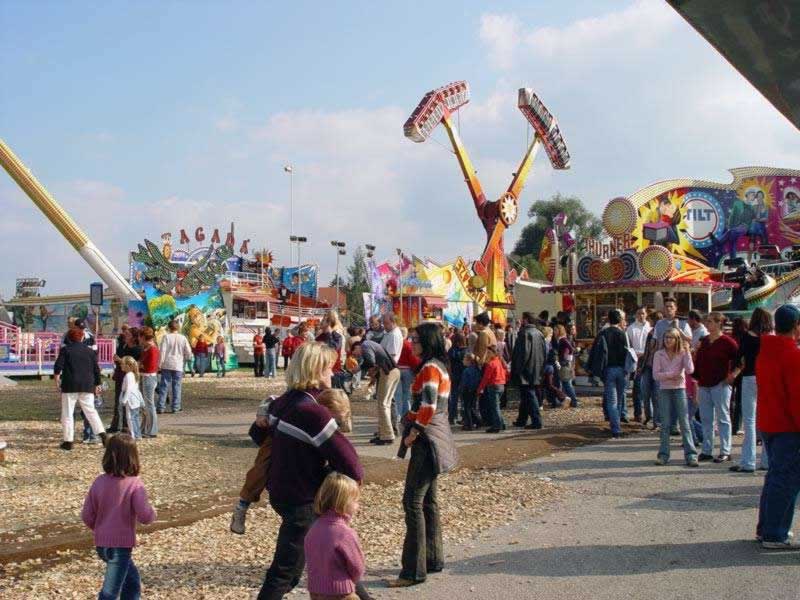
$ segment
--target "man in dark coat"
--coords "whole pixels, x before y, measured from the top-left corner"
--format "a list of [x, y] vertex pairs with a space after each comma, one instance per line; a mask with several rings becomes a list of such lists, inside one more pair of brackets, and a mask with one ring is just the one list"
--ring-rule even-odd
[[[522, 325], [517, 335], [512, 354], [511, 369], [511, 381], [520, 387], [520, 404], [518, 418], [514, 425], [528, 429], [542, 429], [541, 415], [535, 389], [542, 384], [542, 378], [547, 351], [544, 337], [535, 325], [535, 316], [529, 312], [524, 312], [522, 316]], [[531, 419], [531, 425], [526, 425], [529, 415]]]
[[106, 442], [106, 433], [94, 404], [95, 393], [100, 392], [101, 374], [96, 352], [83, 343], [83, 330], [74, 326], [67, 334], [67, 344], [61, 348], [54, 366], [54, 371], [56, 387], [61, 395], [62, 405], [61, 420], [63, 431], [63, 442], [60, 447], [65, 450], [72, 450], [74, 435], [74, 420], [73, 415], [76, 403], [78, 402], [93, 431], [99, 435], [104, 446]]

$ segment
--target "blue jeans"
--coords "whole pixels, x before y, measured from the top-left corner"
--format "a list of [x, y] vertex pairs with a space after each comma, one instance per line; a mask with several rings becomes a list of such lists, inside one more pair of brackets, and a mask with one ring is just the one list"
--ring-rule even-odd
[[493, 429], [505, 429], [506, 427], [500, 411], [499, 401], [505, 389], [505, 385], [489, 385], [484, 390], [482, 399], [485, 404], [485, 412], [489, 427]]
[[789, 433], [763, 433], [762, 437], [769, 461], [769, 466], [761, 493], [757, 531], [764, 541], [783, 542], [788, 538], [788, 533], [791, 529], [796, 504], [800, 490], [800, 432]]
[[720, 440], [720, 455], [731, 455], [731, 437], [732, 433], [729, 406], [731, 391], [731, 387], [724, 381], [712, 387], [704, 387], [698, 386], [697, 394], [703, 429], [702, 453], [706, 455], [712, 455], [714, 446], [714, 426], [716, 421], [719, 430]]
[[142, 412], [144, 423], [142, 427], [142, 433], [148, 435], [157, 435], [158, 431], [155, 394], [158, 383], [158, 377], [151, 375], [144, 375], [141, 377], [142, 387], [142, 393], [144, 401]]
[[[659, 389], [659, 408], [662, 419], [666, 422], [676, 415], [681, 434], [685, 460], [689, 461], [697, 458], [697, 451], [694, 444], [687, 406], [686, 389]], [[668, 460], [670, 456], [670, 427], [662, 427], [660, 431], [660, 445], [658, 456]]]
[[542, 428], [543, 424], [541, 418], [541, 412], [535, 386], [531, 385], [520, 385], [519, 388], [520, 399], [518, 416], [515, 425], [520, 426], [525, 426], [529, 416], [531, 420], [531, 425], [535, 428]]
[[81, 410], [83, 422], [83, 440], [93, 440], [97, 438], [93, 431], [87, 419]]
[[194, 366], [194, 372], [202, 377], [209, 368], [210, 362], [209, 353], [200, 353], [195, 355]]
[[220, 356], [216, 355], [215, 356], [217, 364], [217, 377], [225, 377], [226, 373], [226, 359]]
[[158, 401], [158, 408], [163, 411], [166, 404], [166, 398], [168, 390], [171, 390], [172, 402], [172, 410], [176, 411], [181, 409], [181, 384], [184, 373], [181, 371], [162, 369], [161, 374], [161, 380]]
[[277, 347], [273, 347], [266, 350], [266, 377], [276, 377], [277, 357]]
[[[400, 368], [400, 380], [395, 391], [394, 398], [394, 402], [397, 420], [402, 419], [406, 413], [411, 409], [411, 388], [414, 378], [414, 374], [412, 370], [407, 368]], [[452, 417], [456, 416], [453, 413]]]
[[634, 418], [641, 418], [643, 411], [643, 404], [641, 390], [641, 374], [635, 374], [633, 381], [632, 397], [634, 413]]
[[[744, 436], [741, 452], [740, 467], [748, 469], [756, 469], [756, 463], [757, 438], [756, 423], [757, 385], [755, 376], [747, 376], [742, 378], [741, 388], [741, 405]], [[762, 446], [761, 459], [761, 467], [768, 468], [768, 457], [764, 446]]]
[[132, 560], [132, 548], [116, 548], [96, 547], [96, 551], [100, 559], [107, 564], [102, 588], [98, 596], [98, 600], [115, 600], [119, 598], [123, 600], [139, 600], [141, 592], [141, 586], [139, 573]]
[[617, 434], [621, 432], [620, 419], [620, 406], [624, 405], [627, 376], [623, 367], [608, 367], [605, 372], [604, 379], [604, 402], [609, 418], [611, 430], [612, 434]]
[[573, 380], [568, 380], [562, 379], [561, 381], [562, 391], [570, 398], [572, 407], [578, 407], [578, 402], [577, 397], [573, 385]]
[[654, 426], [660, 425], [660, 415], [658, 397], [659, 384], [653, 379], [651, 367], [643, 367], [640, 377], [640, 393], [642, 398], [645, 420], [652, 420]]
[[129, 427], [131, 437], [138, 440], [142, 438], [141, 431], [140, 408], [131, 409], [126, 404], [125, 409]]

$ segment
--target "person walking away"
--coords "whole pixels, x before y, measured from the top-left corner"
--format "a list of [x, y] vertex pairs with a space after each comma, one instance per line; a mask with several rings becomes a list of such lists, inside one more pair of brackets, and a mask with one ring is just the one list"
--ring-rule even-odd
[[311, 600], [329, 600], [333, 598], [340, 600], [359, 600], [355, 589], [365, 572], [365, 561], [357, 534], [350, 526], [350, 521], [358, 511], [360, 490], [357, 482], [343, 474], [332, 472], [326, 477], [317, 493], [314, 503], [314, 508], [317, 518], [309, 529], [304, 541], [304, 549], [307, 561], [308, 585]]
[[134, 439], [138, 440], [142, 439], [140, 423], [140, 409], [143, 403], [143, 399], [139, 386], [139, 369], [138, 364], [131, 356], [127, 356], [122, 359], [121, 368], [125, 374], [123, 380], [120, 401], [125, 411], [126, 417], [130, 430], [130, 434]]
[[224, 338], [222, 335], [217, 337], [216, 343], [214, 346], [214, 355], [217, 365], [217, 378], [222, 377], [223, 379], [226, 375], [227, 349]]
[[425, 582], [428, 573], [440, 572], [444, 566], [444, 552], [437, 494], [438, 476], [451, 470], [457, 462], [457, 453], [446, 414], [451, 385], [446, 365], [447, 358], [442, 330], [437, 323], [423, 323], [416, 328], [412, 341], [415, 353], [421, 361], [412, 389], [413, 405], [405, 420], [410, 426], [402, 442], [411, 452], [406, 478], [403, 499], [406, 529], [401, 560], [401, 570], [398, 578], [388, 582], [389, 587], [407, 587]]
[[561, 407], [566, 399], [566, 395], [560, 388], [560, 381], [558, 377], [558, 372], [561, 368], [557, 358], [558, 354], [556, 346], [553, 342], [553, 328], [548, 326], [541, 329], [543, 333], [547, 350], [543, 375], [543, 392], [549, 403], [551, 408]]
[[116, 433], [122, 429], [126, 429], [128, 425], [124, 407], [119, 400], [122, 388], [122, 384], [125, 374], [121, 368], [122, 359], [127, 356], [131, 356], [134, 360], [139, 361], [141, 357], [141, 350], [139, 338], [139, 330], [133, 326], [125, 330], [123, 343], [113, 358], [115, 365], [113, 376], [115, 387], [115, 397], [114, 414], [110, 425], [108, 429], [108, 433]]
[[660, 426], [660, 419], [658, 395], [658, 385], [652, 376], [652, 369], [655, 352], [659, 349], [654, 334], [654, 325], [664, 317], [660, 311], [655, 311], [647, 315], [648, 324], [652, 327], [645, 340], [645, 351], [641, 359], [637, 361], [637, 373], [640, 378], [640, 390], [643, 404], [644, 420], [642, 424], [646, 427], [652, 420], [652, 429], [654, 430]]
[[576, 409], [579, 405], [573, 384], [575, 376], [574, 365], [574, 358], [576, 349], [573, 343], [569, 338], [567, 334], [566, 325], [560, 324], [555, 328], [556, 344], [556, 348], [559, 366], [559, 376], [564, 394], [570, 398], [570, 406]]
[[[402, 353], [403, 341], [402, 333], [396, 322], [395, 316], [391, 313], [386, 313], [383, 318], [383, 336], [380, 343], [387, 353], [392, 359], [397, 366]], [[381, 403], [381, 390], [386, 391], [386, 389], [381, 387], [383, 385], [391, 387], [391, 392], [387, 400], [382, 401], [388, 404], [392, 418], [392, 426], [395, 434], [399, 433], [399, 420], [397, 417], [399, 410], [396, 405], [392, 414], [391, 405], [394, 400], [396, 388], [400, 385], [400, 372], [398, 368], [396, 375], [391, 373], [385, 378], [379, 373], [377, 388], [378, 402]], [[397, 383], [392, 383], [394, 377], [397, 377]]]
[[134, 599], [141, 597], [141, 586], [139, 572], [133, 561], [132, 555], [136, 542], [136, 522], [146, 525], [156, 521], [156, 512], [148, 500], [146, 489], [139, 477], [140, 463], [136, 444], [129, 435], [119, 434], [110, 438], [102, 460], [103, 474], [95, 479], [85, 499], [81, 514], [84, 524], [92, 531], [97, 555], [107, 565], [102, 587], [98, 596], [99, 600]]
[[177, 413], [182, 410], [181, 393], [184, 362], [192, 356], [192, 350], [186, 337], [178, 332], [178, 322], [173, 320], [168, 323], [168, 333], [162, 338], [159, 348], [161, 376], [162, 380], [160, 387], [158, 399], [157, 412], [161, 413], [165, 411], [167, 393], [170, 392], [172, 399], [172, 412]]
[[193, 350], [194, 358], [194, 365], [195, 373], [202, 378], [209, 367], [209, 345], [205, 334], [200, 334], [197, 339]]
[[74, 410], [77, 402], [80, 406], [93, 431], [99, 436], [105, 446], [107, 438], [105, 430], [94, 405], [95, 394], [101, 393], [101, 375], [96, 352], [82, 343], [83, 333], [79, 328], [73, 327], [68, 333], [68, 345], [61, 347], [54, 365], [54, 376], [56, 388], [61, 395], [61, 422], [63, 434], [63, 440], [60, 446], [61, 450], [72, 450], [74, 438]]
[[[705, 323], [710, 334], [702, 340], [696, 354], [694, 377], [698, 383], [698, 397], [703, 430], [702, 452], [698, 458], [701, 462], [711, 460], [717, 463], [730, 461], [731, 445], [731, 425], [729, 407], [732, 384], [740, 370], [737, 366], [738, 345], [733, 339], [722, 332], [725, 318], [720, 312], [710, 312]], [[713, 457], [715, 425], [719, 431], [720, 443], [720, 455]]]
[[[681, 434], [686, 464], [691, 467], [699, 466], [690, 423], [685, 390], [686, 376], [691, 374], [694, 368], [689, 345], [682, 337], [679, 331], [675, 328], [666, 331], [663, 337], [664, 348], [656, 352], [653, 363], [653, 377], [659, 384], [659, 412], [663, 419], [671, 419], [672, 413], [676, 414]], [[655, 464], [662, 466], [668, 464], [670, 455], [670, 430], [664, 426], [660, 433], [660, 446]]]
[[474, 355], [470, 352], [466, 352], [463, 361], [463, 370], [460, 383], [460, 392], [462, 407], [462, 430], [467, 431], [471, 431], [479, 428], [483, 425], [478, 408], [478, 387], [482, 378], [482, 372], [478, 366]]
[[141, 331], [144, 344], [140, 362], [140, 373], [143, 403], [142, 414], [143, 418], [141, 428], [143, 438], [153, 438], [157, 436], [158, 432], [156, 399], [155, 394], [158, 382], [159, 349], [156, 345], [152, 328], [146, 327]]
[[505, 366], [494, 347], [490, 346], [487, 350], [487, 361], [484, 367], [483, 374], [477, 390], [479, 402], [483, 403], [485, 408], [481, 413], [485, 416], [489, 426], [485, 433], [497, 433], [506, 428], [500, 409], [500, 398], [504, 392], [507, 381], [507, 371]]
[[[634, 322], [629, 325], [626, 330], [629, 345], [637, 355], [637, 367], [639, 362], [644, 357], [646, 340], [651, 328], [650, 324], [646, 321], [646, 310], [644, 306], [639, 306], [636, 310]], [[634, 376], [633, 387], [633, 397], [634, 421], [642, 423], [643, 403], [641, 384], [641, 370], [637, 369]]]
[[[416, 370], [419, 365], [419, 359], [414, 355], [413, 351], [412, 344], [409, 338], [409, 330], [404, 327], [399, 327], [403, 340], [401, 353], [398, 362], [398, 367], [400, 371], [400, 380], [395, 392], [394, 399], [396, 410], [396, 422], [401, 422], [406, 413], [410, 410], [412, 398], [411, 390]], [[452, 417], [448, 412], [448, 419]]]
[[266, 350], [263, 337], [260, 333], [260, 329], [256, 329], [252, 344], [254, 360], [254, 377], [264, 377], [265, 361], [265, 356]]
[[[455, 331], [452, 337], [452, 345], [448, 353], [451, 381], [451, 393], [448, 402], [448, 420], [451, 425], [456, 424], [459, 413], [459, 399], [461, 396], [461, 379], [465, 368], [464, 363], [464, 359], [467, 353], [466, 340], [461, 332]], [[463, 410], [462, 408], [462, 422], [463, 420]]]
[[[331, 388], [332, 366], [336, 359], [335, 353], [323, 344], [314, 342], [302, 345], [295, 355], [286, 374], [287, 391], [268, 406], [266, 434], [272, 437], [270, 463], [266, 483], [270, 504], [282, 521], [276, 542], [274, 556], [258, 595], [258, 600], [280, 600], [298, 584], [305, 564], [304, 538], [314, 519], [313, 501], [330, 468], [359, 482], [363, 480], [363, 468], [351, 443], [340, 431], [330, 412], [316, 401], [322, 390]], [[357, 590], [359, 597], [365, 596]]]
[[622, 316], [618, 309], [611, 309], [608, 314], [608, 326], [599, 333], [595, 339], [592, 348], [589, 361], [589, 371], [596, 376], [602, 376], [604, 383], [604, 389], [603, 400], [608, 414], [612, 437], [616, 439], [622, 437], [620, 421], [620, 407], [625, 404], [626, 377], [625, 366], [628, 349], [627, 337], [621, 328]]
[[[70, 327], [75, 327], [82, 330], [83, 334], [81, 342], [89, 347], [97, 353], [98, 347], [95, 338], [87, 328], [85, 320], [79, 318], [75, 319], [71, 318], [68, 321], [69, 327], [62, 340], [61, 347], [70, 343], [68, 337]], [[97, 442], [97, 438], [82, 410], [81, 412], [83, 423], [83, 443], [91, 444]], [[102, 406], [102, 397], [99, 393], [95, 395], [95, 408]]]
[[489, 347], [496, 347], [497, 341], [493, 330], [488, 312], [484, 312], [474, 316], [474, 328], [476, 336], [473, 353], [475, 354], [478, 366], [482, 368], [488, 360], [486, 354]]
[[791, 532], [792, 523], [800, 489], [800, 367], [800, 308], [791, 304], [785, 304], [777, 309], [774, 315], [775, 335], [765, 335], [761, 337], [760, 349], [756, 361], [756, 377], [758, 397], [757, 428], [761, 433], [769, 463], [760, 498], [758, 521], [756, 531], [757, 538], [765, 549], [800, 549], [800, 543], [793, 539]]
[[[731, 471], [736, 472], [753, 473], [756, 469], [756, 457], [757, 441], [756, 419], [758, 390], [755, 372], [756, 361], [760, 351], [761, 336], [773, 334], [773, 327], [772, 316], [762, 308], [758, 307], [753, 312], [750, 319], [748, 333], [742, 337], [737, 359], [741, 370], [741, 384], [742, 392], [741, 401], [744, 436], [741, 449], [741, 455], [739, 463], [730, 467]], [[761, 468], [765, 471], [768, 467], [767, 451], [762, 447], [761, 460]]]
[[277, 358], [278, 347], [280, 343], [279, 339], [268, 326], [264, 331], [263, 343], [265, 348], [266, 368], [266, 378], [276, 378]]
[[[730, 409], [732, 428], [732, 435], [737, 435], [740, 430], [742, 422], [742, 377], [741, 372], [732, 384]], [[744, 337], [748, 334], [749, 324], [746, 318], [740, 316], [733, 319], [731, 331], [731, 336], [741, 348]]]
[[370, 440], [370, 443], [378, 445], [387, 445], [392, 443], [395, 437], [393, 427], [391, 412], [391, 400], [399, 381], [399, 370], [394, 361], [382, 345], [370, 340], [366, 340], [352, 344], [352, 356], [357, 360], [361, 360], [363, 369], [377, 376], [378, 383], [377, 388], [377, 402], [378, 434]]
[[[538, 400], [536, 396], [536, 388], [541, 386], [546, 355], [546, 344], [543, 336], [536, 326], [533, 313], [525, 311], [522, 315], [522, 325], [518, 333], [512, 353], [511, 376], [511, 382], [519, 387], [520, 395], [519, 413], [514, 425], [528, 429], [541, 429], [543, 425]], [[526, 424], [530, 416], [531, 422], [530, 426]]]

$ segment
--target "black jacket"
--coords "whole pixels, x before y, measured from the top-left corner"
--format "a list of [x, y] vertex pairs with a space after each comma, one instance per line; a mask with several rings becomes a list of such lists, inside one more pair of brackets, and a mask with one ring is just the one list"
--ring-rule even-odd
[[101, 379], [101, 374], [96, 352], [82, 342], [72, 342], [61, 348], [54, 366], [54, 375], [61, 375], [61, 393], [94, 393], [96, 386], [100, 385]]
[[533, 325], [523, 325], [517, 334], [512, 354], [511, 369], [511, 376], [512, 382], [518, 385], [533, 386], [541, 384], [546, 355], [546, 342], [541, 332]]

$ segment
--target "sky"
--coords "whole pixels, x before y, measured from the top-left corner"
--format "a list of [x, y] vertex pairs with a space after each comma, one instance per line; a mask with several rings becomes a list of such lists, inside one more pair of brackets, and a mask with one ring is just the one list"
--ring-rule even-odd
[[[441, 262], [479, 256], [486, 239], [442, 127], [422, 145], [404, 138], [402, 125], [426, 92], [454, 80], [468, 80], [472, 99], [457, 116], [461, 134], [489, 200], [502, 195], [526, 149], [527, 123], [516, 106], [517, 88], [531, 86], [558, 119], [573, 160], [570, 171], [553, 171], [541, 152], [521, 197], [521, 211], [557, 192], [579, 196], [598, 216], [609, 199], [630, 194], [658, 180], [688, 177], [730, 182], [728, 169], [746, 165], [800, 168], [800, 133], [662, 0], [509, 1], [445, 3], [407, 1], [365, 2], [96, 2], [3, 0], [0, 4], [0, 135], [124, 275], [130, 253], [145, 237], [157, 241], [163, 232], [225, 229], [235, 221], [237, 237], [273, 251], [278, 265], [289, 263], [290, 187], [284, 164], [293, 165], [294, 234], [308, 236], [302, 258], [319, 264], [324, 283], [333, 277], [336, 254], [329, 241], [376, 245], [379, 257], [390, 258], [396, 248]], [[0, 293], [9, 298], [17, 276], [37, 276], [47, 280], [46, 293], [81, 292], [97, 277], [5, 173], [0, 170], [0, 233], [4, 257], [0, 264]], [[521, 218], [506, 236], [506, 248], [512, 248], [526, 219]]]

